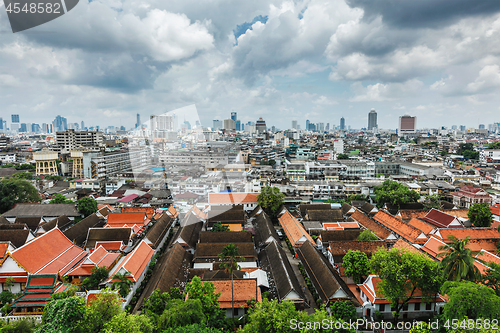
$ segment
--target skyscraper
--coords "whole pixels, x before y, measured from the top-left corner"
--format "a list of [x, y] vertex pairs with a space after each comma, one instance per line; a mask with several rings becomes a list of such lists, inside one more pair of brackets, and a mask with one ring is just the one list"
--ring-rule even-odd
[[224, 122], [224, 129], [227, 130], [235, 130], [236, 128], [236, 122], [232, 119], [225, 119]]
[[297, 129], [297, 120], [292, 120], [292, 129]]
[[259, 134], [260, 133], [266, 132], [267, 129], [266, 124], [262, 117], [260, 117], [256, 122], [256, 130]]
[[82, 131], [85, 130], [84, 121], [81, 121], [81, 129]]
[[3, 120], [0, 116], [0, 130], [3, 130]]
[[20, 118], [18, 114], [12, 114], [11, 117], [12, 123], [18, 123], [20, 122]]
[[65, 131], [67, 128], [67, 120], [66, 118], [59, 115], [57, 115], [53, 122], [53, 126], [55, 131]]
[[371, 109], [368, 116], [368, 130], [372, 131], [378, 127], [377, 122], [377, 112], [374, 110], [376, 109]]
[[235, 123], [236, 131], [240, 131], [241, 129], [241, 122], [240, 120], [236, 120]]
[[310, 128], [310, 121], [308, 120], [306, 120], [306, 126], [305, 130], [309, 130]]
[[214, 132], [216, 130], [220, 130], [222, 127], [223, 126], [222, 121], [218, 120], [213, 120], [213, 128]]
[[[140, 127], [141, 125], [140, 119], [140, 115], [141, 114], [137, 113], [137, 119], [135, 127], [136, 129]], [[83, 125], [82, 126], [83, 128]]]
[[231, 118], [235, 123], [237, 120], [237, 112], [231, 112]]
[[345, 121], [344, 117], [341, 117], [340, 122], [340, 130], [345, 130]]
[[415, 133], [416, 129], [416, 117], [412, 117], [409, 115], [399, 116], [399, 130], [397, 134], [402, 135], [406, 133]]

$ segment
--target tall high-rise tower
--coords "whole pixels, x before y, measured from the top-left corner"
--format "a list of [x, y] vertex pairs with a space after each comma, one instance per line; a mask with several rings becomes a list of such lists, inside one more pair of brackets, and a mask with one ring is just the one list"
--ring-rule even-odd
[[341, 117], [340, 122], [340, 128], [341, 130], [345, 130], [345, 121], [344, 117]]
[[297, 120], [292, 120], [292, 129], [297, 129]]
[[141, 114], [137, 113], [137, 121], [135, 127], [136, 129], [140, 127], [141, 125], [140, 119], [140, 115]]
[[368, 130], [373, 130], [377, 128], [378, 127], [377, 122], [377, 112], [374, 110], [376, 109], [371, 109], [371, 110], [368, 115]]
[[231, 118], [235, 123], [237, 120], [237, 112], [231, 112]]

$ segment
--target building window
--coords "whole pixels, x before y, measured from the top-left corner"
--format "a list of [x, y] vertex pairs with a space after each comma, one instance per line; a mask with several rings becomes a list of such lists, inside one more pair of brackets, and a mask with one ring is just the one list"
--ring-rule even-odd
[[408, 311], [408, 304], [405, 304], [403, 307], [403, 311]]
[[381, 312], [385, 312], [385, 304], [379, 304], [379, 311]]
[[426, 303], [426, 310], [430, 311], [431, 309], [432, 311], [432, 304], [430, 303]]
[[420, 303], [415, 303], [414, 305], [414, 309], [415, 311], [419, 311], [420, 309]]

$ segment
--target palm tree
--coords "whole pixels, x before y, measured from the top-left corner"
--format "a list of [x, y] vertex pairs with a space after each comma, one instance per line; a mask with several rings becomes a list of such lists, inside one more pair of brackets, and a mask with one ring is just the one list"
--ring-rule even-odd
[[240, 256], [238, 248], [235, 244], [229, 244], [224, 247], [222, 252], [218, 256], [220, 260], [224, 262], [221, 266], [225, 269], [225, 273], [231, 276], [232, 300], [232, 317], [234, 320], [234, 299], [233, 276], [233, 271], [241, 269], [241, 267], [236, 263], [239, 261], [243, 261], [246, 259]]
[[473, 251], [466, 247], [469, 242], [469, 236], [461, 240], [451, 234], [447, 238], [452, 242], [438, 248], [441, 252], [437, 254], [437, 257], [443, 257], [440, 265], [443, 269], [445, 278], [450, 281], [459, 281], [464, 280], [473, 281], [477, 281], [481, 275], [478, 269], [474, 264], [475, 259], [481, 262], [483, 261], [474, 257], [481, 252], [479, 251]]
[[117, 273], [111, 278], [116, 281], [113, 282], [113, 287], [118, 289], [120, 294], [122, 297], [126, 297], [130, 291], [130, 285], [132, 285], [132, 281], [129, 280], [127, 276], [131, 273], [130, 272], [126, 272], [122, 273]]

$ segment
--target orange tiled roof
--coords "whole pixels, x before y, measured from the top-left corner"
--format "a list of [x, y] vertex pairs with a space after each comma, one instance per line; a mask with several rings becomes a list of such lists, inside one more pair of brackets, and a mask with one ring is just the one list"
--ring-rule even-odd
[[500, 204], [495, 204], [490, 207], [490, 209], [493, 215], [495, 215], [500, 216]]
[[393, 248], [396, 248], [401, 250], [405, 250], [413, 252], [419, 252], [420, 254], [420, 251], [410, 244], [403, 239], [400, 238], [394, 243]]
[[446, 210], [440, 210], [443, 212], [450, 215], [454, 216], [458, 218], [464, 218], [468, 219], [468, 209], [448, 209]]
[[108, 225], [117, 224], [123, 225], [126, 224], [130, 225], [137, 224], [144, 224], [144, 222], [146, 218], [145, 212], [132, 212], [128, 213], [111, 213], [108, 215], [107, 222]]
[[412, 243], [423, 243], [428, 239], [422, 231], [412, 226], [405, 223], [391, 215], [383, 211], [379, 211], [373, 218], [375, 220], [393, 231]]
[[[141, 275], [145, 268], [146, 269], [149, 262], [155, 251], [143, 240], [136, 247], [133, 251], [129, 253], [119, 265], [115, 267], [110, 275], [111, 277], [118, 272], [123, 268], [125, 270], [129, 272], [129, 279], [135, 282]], [[112, 277], [107, 282], [113, 282]]]
[[[248, 309], [247, 301], [251, 300], [252, 298], [259, 302], [263, 301], [262, 300], [260, 290], [257, 285], [257, 281], [254, 279], [245, 279], [241, 280], [234, 280], [233, 283], [234, 305], [235, 308], [243, 307]], [[218, 300], [220, 308], [227, 309], [232, 307], [232, 295], [231, 280], [215, 280], [210, 282], [214, 283], [215, 292], [220, 292], [221, 294]]]
[[86, 252], [76, 246], [56, 227], [15, 250], [11, 254], [12, 258], [22, 266], [27, 271], [33, 274], [39, 272], [43, 269], [43, 274], [55, 274], [61, 271], [65, 272], [77, 264], [77, 262], [86, 256]]
[[229, 229], [229, 231], [243, 231], [243, 228], [241, 224], [221, 224], [223, 225], [227, 225]]
[[428, 212], [428, 210], [400, 210], [399, 213], [400, 214], [402, 219], [405, 220], [409, 220], [413, 218], [421, 218], [427, 214]]
[[302, 245], [305, 241], [309, 240], [313, 244], [315, 244], [314, 240], [311, 237], [306, 231], [300, 222], [294, 217], [290, 213], [287, 209], [284, 209], [284, 212], [280, 215], [278, 219], [280, 224], [284, 230], [289, 240], [293, 246], [298, 246]]
[[436, 226], [440, 228], [463, 228], [462, 224], [458, 221], [456, 217], [448, 214], [436, 209], [432, 208], [422, 219], [429, 223]]
[[169, 215], [173, 218], [176, 218], [178, 216], [178, 212], [177, 211], [173, 205], [170, 205], [170, 206], [167, 211]]
[[345, 229], [359, 229], [360, 227], [358, 223], [356, 222], [339, 222], [339, 226]]
[[477, 258], [484, 260], [487, 263], [493, 262], [499, 265], [500, 265], [500, 257], [488, 251], [482, 250], [481, 250], [480, 254], [476, 255], [476, 259]]
[[500, 240], [500, 233], [494, 228], [464, 228], [462, 229], [438, 229], [439, 235], [446, 242], [452, 242], [448, 238], [449, 235], [452, 235], [459, 239], [464, 239], [468, 236], [470, 236], [470, 239], [496, 239]]
[[412, 218], [408, 223], [410, 225], [422, 231], [427, 235], [433, 230], [435, 229], [435, 227], [427, 223], [416, 218]]
[[209, 204], [228, 204], [232, 203], [236, 204], [243, 203], [257, 203], [257, 197], [259, 193], [243, 193], [234, 192], [230, 193], [209, 193]]
[[427, 242], [421, 247], [421, 249], [432, 257], [442, 261], [442, 257], [437, 257], [437, 254], [441, 252], [439, 249], [440, 246], [445, 246], [446, 244], [441, 240], [433, 236], [431, 236]]
[[380, 239], [385, 240], [391, 233], [391, 232], [378, 224], [374, 221], [363, 214], [363, 213], [356, 209], [356, 211], [351, 216], [351, 217], [366, 228], [370, 230], [377, 235]]
[[8, 244], [9, 246], [8, 242], [3, 242], [1, 243], [0, 244], [0, 260], [5, 257], [6, 254], [8, 249]]
[[122, 207], [121, 209], [121, 213], [145, 213], [147, 216], [147, 218], [151, 219], [153, 216], [155, 212], [155, 208], [153, 207]]

